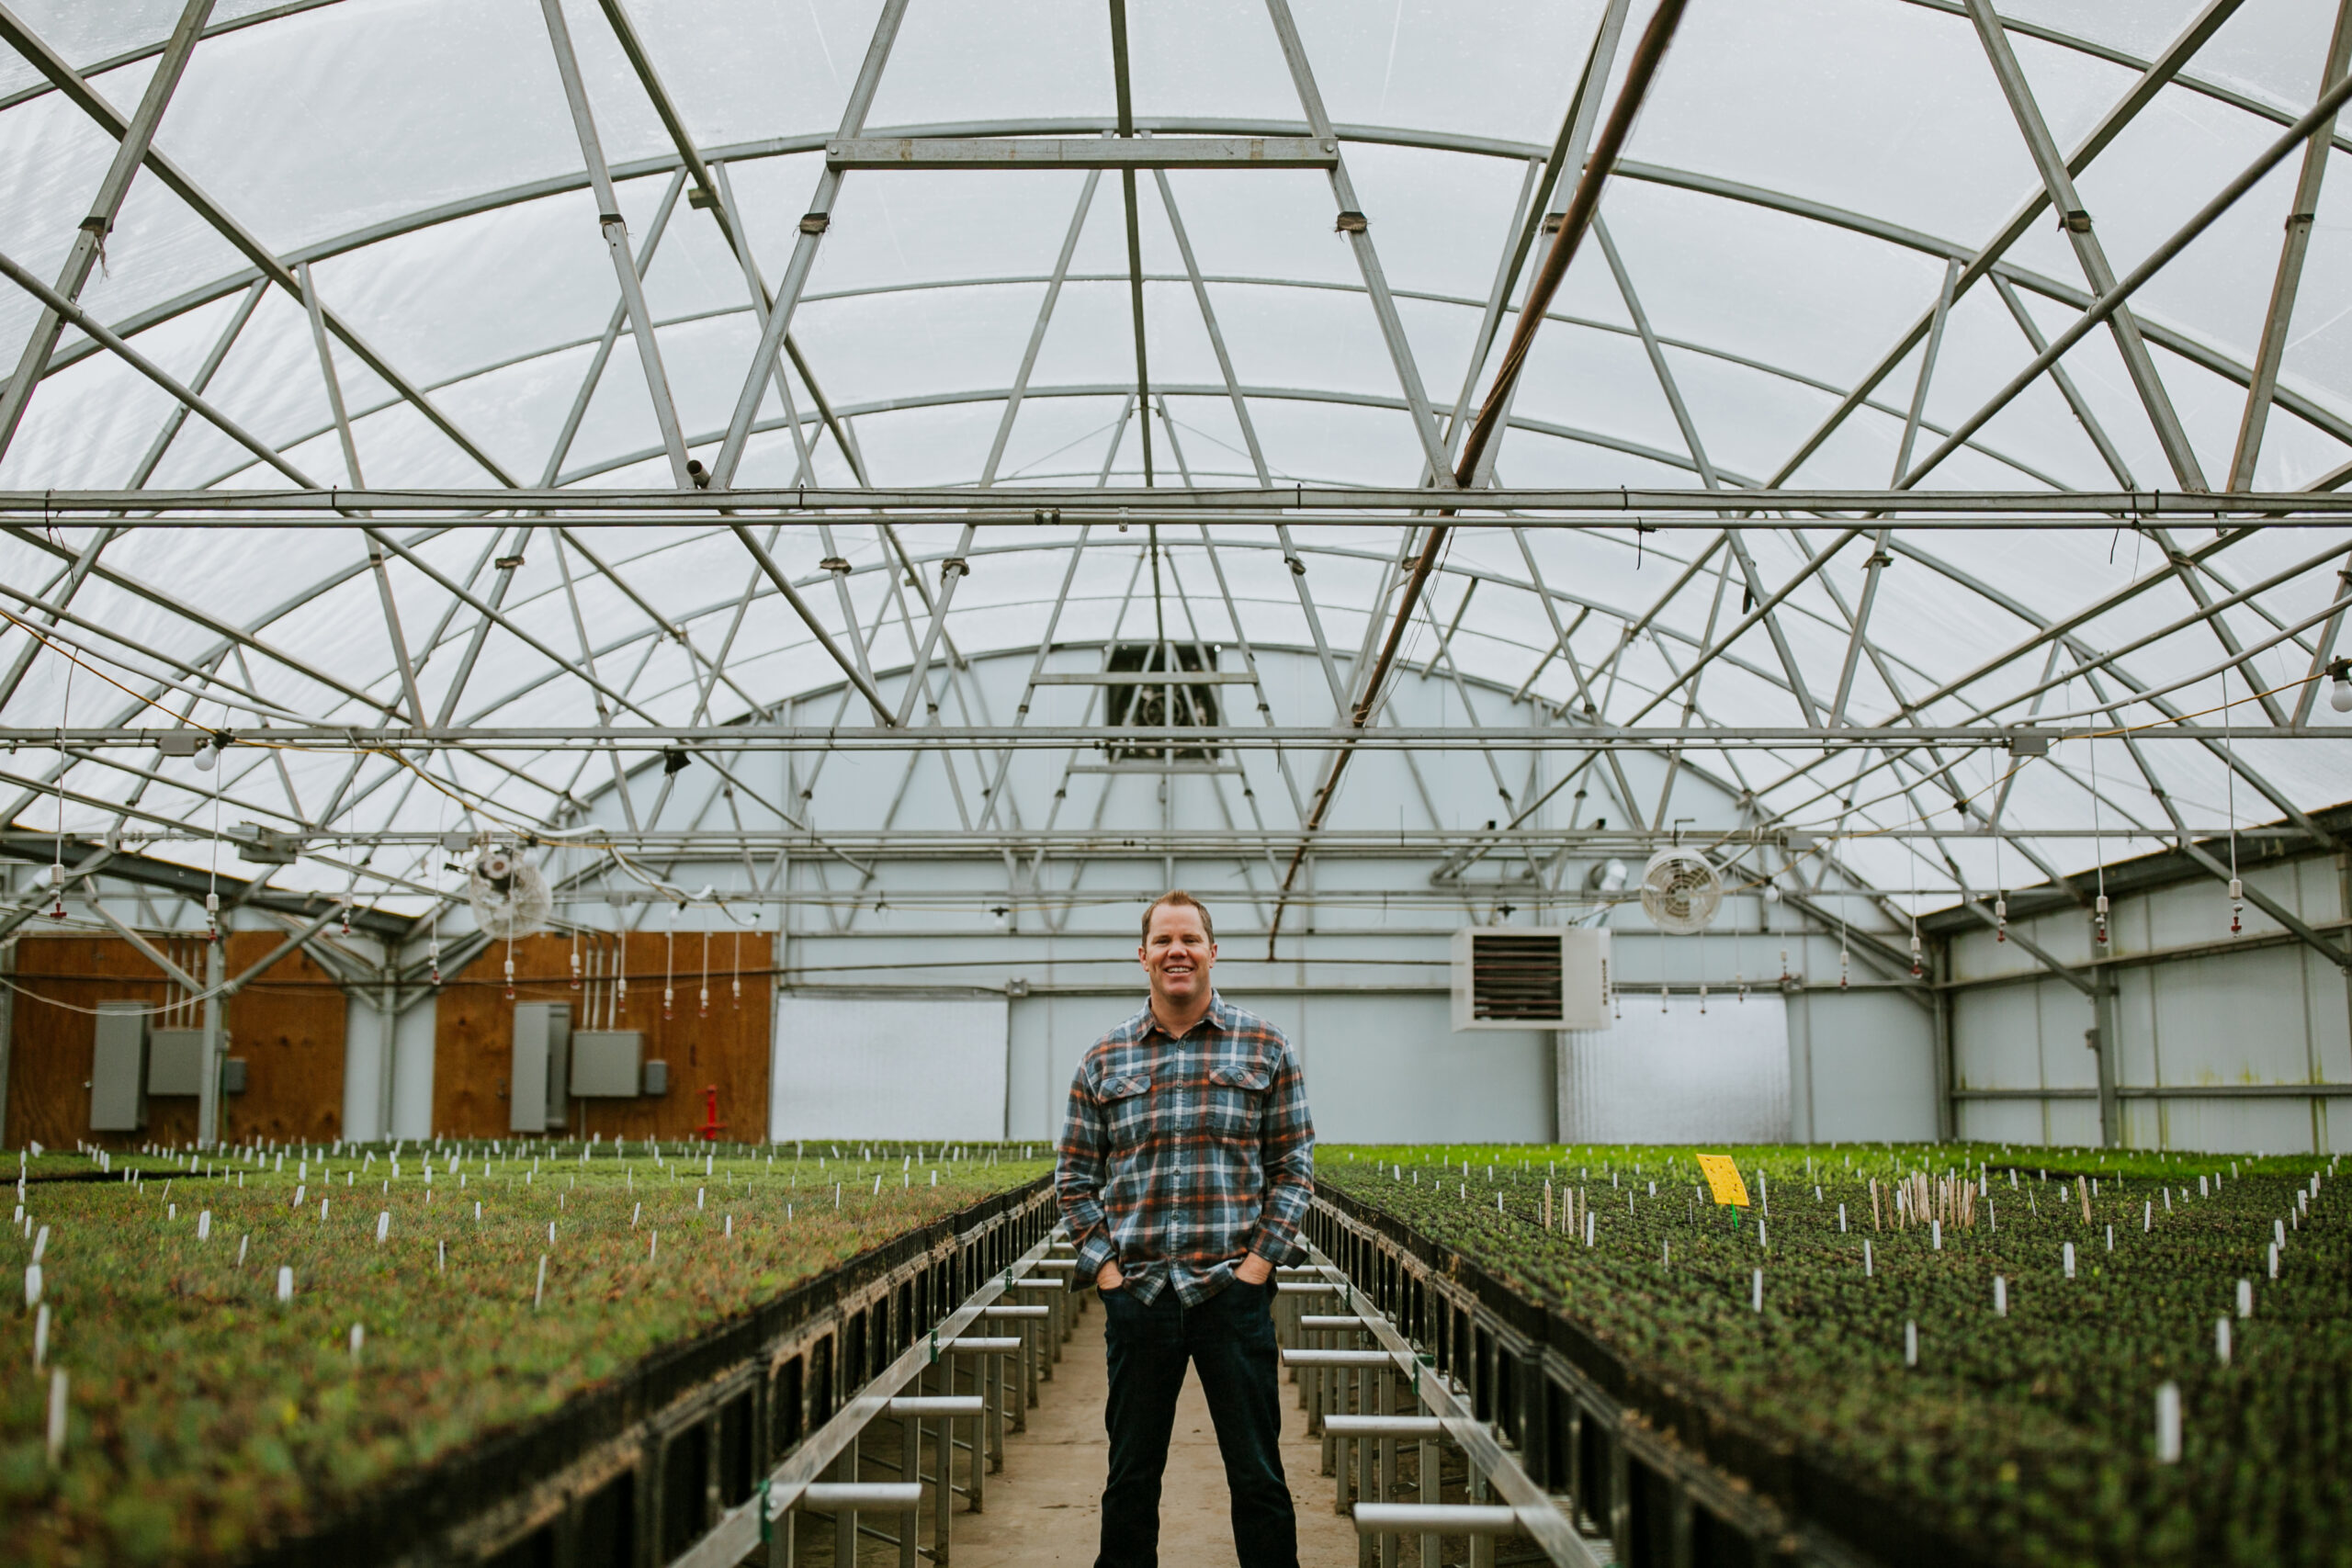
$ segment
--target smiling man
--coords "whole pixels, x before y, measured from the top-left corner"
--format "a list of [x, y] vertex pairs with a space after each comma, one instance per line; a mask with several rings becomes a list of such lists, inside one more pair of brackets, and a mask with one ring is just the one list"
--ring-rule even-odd
[[1237, 1556], [1243, 1568], [1296, 1568], [1295, 1519], [1281, 1461], [1277, 1353], [1271, 1315], [1274, 1267], [1302, 1255], [1296, 1237], [1312, 1192], [1312, 1133], [1301, 1075], [1286, 1040], [1271, 1023], [1219, 999], [1210, 981], [1217, 952], [1208, 911], [1187, 892], [1170, 891], [1145, 909], [1139, 956], [1150, 986], [1148, 1005], [1087, 1051], [1071, 1087], [1056, 1182], [1081, 1273], [1093, 1275], [1106, 1311], [1109, 1461], [1097, 1568], [1154, 1568], [1158, 1562], [1159, 1505], [1176, 1404], [1188, 1363], [1198, 1370], [1227, 1474]]

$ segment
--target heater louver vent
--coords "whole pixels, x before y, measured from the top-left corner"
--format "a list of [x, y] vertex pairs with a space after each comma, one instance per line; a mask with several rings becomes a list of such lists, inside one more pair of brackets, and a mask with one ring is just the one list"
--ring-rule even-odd
[[1596, 1029], [1608, 1027], [1608, 933], [1601, 930], [1550, 928], [1489, 929], [1458, 931], [1453, 943], [1453, 1022], [1454, 1030]]
[[1550, 1021], [1558, 1019], [1563, 975], [1560, 944], [1555, 935], [1525, 935], [1475, 932], [1472, 937], [1471, 1014], [1476, 1021]]

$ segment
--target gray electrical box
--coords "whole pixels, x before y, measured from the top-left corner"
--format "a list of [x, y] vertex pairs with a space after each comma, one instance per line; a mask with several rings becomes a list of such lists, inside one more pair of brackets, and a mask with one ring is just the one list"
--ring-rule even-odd
[[91, 1097], [90, 1125], [93, 1131], [134, 1132], [144, 1126], [147, 1117], [148, 1044], [147, 1010], [143, 1002], [100, 1003], [96, 1022], [90, 1093]]
[[640, 1092], [642, 1034], [637, 1031], [582, 1031], [573, 1033], [571, 1039], [570, 1093], [581, 1098], [636, 1098]]
[[662, 1060], [645, 1061], [642, 1069], [642, 1092], [648, 1097], [658, 1098], [666, 1096], [669, 1085], [669, 1064]]
[[221, 1091], [229, 1095], [242, 1095], [247, 1091], [248, 1065], [245, 1059], [225, 1058], [221, 1065]]
[[204, 1033], [201, 1030], [174, 1029], [150, 1032], [146, 1086], [148, 1095], [197, 1096], [201, 1090]]
[[510, 1085], [510, 1132], [538, 1134], [562, 1129], [568, 1124], [571, 1012], [569, 1004], [526, 1003], [514, 1007]]

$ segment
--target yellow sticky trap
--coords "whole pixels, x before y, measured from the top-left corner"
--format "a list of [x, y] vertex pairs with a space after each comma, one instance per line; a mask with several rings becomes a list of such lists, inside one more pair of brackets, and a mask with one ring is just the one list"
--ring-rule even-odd
[[1749, 1206], [1750, 1201], [1742, 1177], [1734, 1160], [1725, 1156], [1702, 1154], [1696, 1156], [1717, 1205]]

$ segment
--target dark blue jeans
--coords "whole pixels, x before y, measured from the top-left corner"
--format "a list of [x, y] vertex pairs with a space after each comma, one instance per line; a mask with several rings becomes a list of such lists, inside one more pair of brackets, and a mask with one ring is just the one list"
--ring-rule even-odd
[[1184, 1307], [1170, 1285], [1148, 1304], [1136, 1302], [1125, 1288], [1103, 1292], [1109, 1382], [1106, 1424], [1110, 1450], [1097, 1568], [1157, 1568], [1159, 1506], [1176, 1406], [1188, 1362], [1198, 1369], [1226, 1471], [1237, 1557], [1241, 1568], [1297, 1568], [1295, 1520], [1279, 1452], [1281, 1419], [1277, 1349], [1271, 1314], [1274, 1285], [1251, 1286], [1235, 1281], [1199, 1306]]

